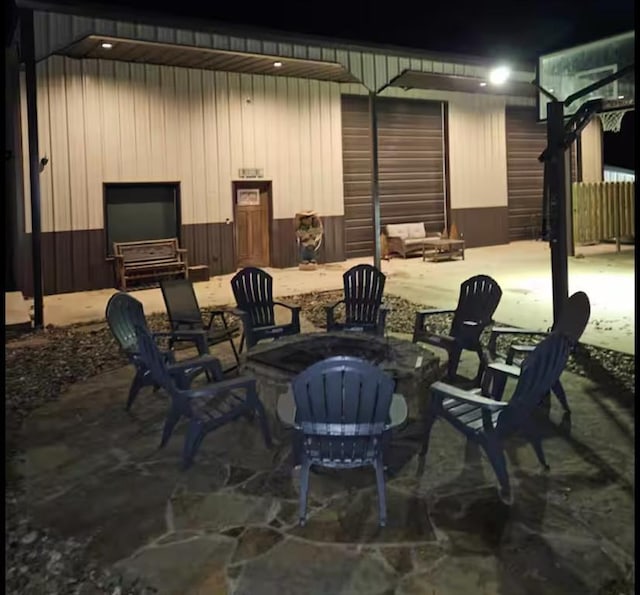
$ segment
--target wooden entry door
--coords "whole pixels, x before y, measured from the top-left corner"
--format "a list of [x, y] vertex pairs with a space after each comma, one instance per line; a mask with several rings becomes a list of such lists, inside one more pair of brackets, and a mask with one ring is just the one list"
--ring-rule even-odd
[[270, 265], [270, 237], [271, 215], [271, 182], [234, 182], [233, 188], [234, 211], [237, 263], [238, 267], [254, 266], [259, 267], [265, 267]]

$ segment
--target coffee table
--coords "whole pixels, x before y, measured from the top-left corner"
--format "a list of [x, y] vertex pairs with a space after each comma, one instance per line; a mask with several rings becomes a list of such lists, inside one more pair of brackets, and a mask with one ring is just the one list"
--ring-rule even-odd
[[[425, 261], [428, 255], [432, 261], [450, 260], [459, 255], [464, 261], [464, 240], [440, 238], [427, 238], [423, 240], [422, 251], [422, 260]], [[431, 248], [431, 252], [427, 254], [427, 248]]]

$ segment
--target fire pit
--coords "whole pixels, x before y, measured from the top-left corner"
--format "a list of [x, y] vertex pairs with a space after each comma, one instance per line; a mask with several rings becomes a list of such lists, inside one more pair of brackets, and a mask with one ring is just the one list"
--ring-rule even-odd
[[244, 369], [257, 377], [261, 398], [272, 420], [275, 415], [277, 399], [282, 394], [287, 392], [291, 379], [309, 366], [326, 358], [340, 355], [358, 357], [380, 366], [397, 380], [396, 391], [404, 396], [407, 403], [409, 420], [420, 419], [425, 404], [427, 387], [438, 379], [439, 359], [434, 353], [412, 342], [391, 337], [385, 338], [350, 332], [332, 332], [302, 334], [283, 338], [273, 342], [260, 344], [253, 348], [246, 356]]

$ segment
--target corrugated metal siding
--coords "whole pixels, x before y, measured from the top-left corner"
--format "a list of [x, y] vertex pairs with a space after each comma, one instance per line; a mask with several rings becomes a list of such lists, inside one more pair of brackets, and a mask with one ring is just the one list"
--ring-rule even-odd
[[[239, 168], [263, 168], [264, 178], [273, 182], [274, 218], [292, 218], [298, 210], [315, 209], [325, 216], [343, 215], [340, 91], [336, 83], [208, 71], [95, 60], [75, 60], [55, 56], [38, 64], [38, 104], [40, 151], [50, 159], [41, 176], [42, 225], [43, 232], [103, 228], [103, 182], [180, 181], [183, 224], [219, 222], [232, 217], [231, 181], [237, 178]], [[25, 192], [25, 208], [29, 213], [29, 187]], [[22, 110], [26, 122], [26, 105]]]
[[[425, 222], [430, 230], [439, 231], [444, 227], [444, 191], [442, 105], [437, 103], [380, 98], [378, 102], [379, 162], [381, 217], [381, 224], [420, 221]], [[368, 98], [355, 96], [342, 96], [346, 257], [366, 256], [373, 253], [373, 232], [371, 190], [371, 163], [368, 104]]]
[[469, 96], [449, 102], [449, 159], [450, 181], [450, 203], [452, 209], [503, 206], [507, 206], [507, 186], [505, 128], [505, 100], [499, 97]]
[[545, 123], [537, 123], [537, 113], [535, 108], [506, 108], [506, 136], [509, 220], [509, 241], [536, 239], [541, 229], [543, 186], [543, 164], [538, 161], [539, 156], [545, 148], [547, 143]]
[[[90, 34], [117, 36], [140, 40], [190, 45], [207, 48], [238, 51], [342, 63], [370, 90], [378, 90], [405, 69], [463, 76], [486, 77], [489, 70], [488, 66], [439, 61], [380, 51], [361, 51], [341, 49], [304, 43], [279, 42], [257, 38], [247, 38], [201, 31], [190, 31], [87, 17], [35, 11], [36, 57], [41, 59]], [[531, 81], [534, 72], [513, 72], [513, 79]]]

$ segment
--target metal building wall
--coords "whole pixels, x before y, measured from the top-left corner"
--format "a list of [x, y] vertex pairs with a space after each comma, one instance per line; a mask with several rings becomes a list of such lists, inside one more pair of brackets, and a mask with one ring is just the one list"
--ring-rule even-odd
[[468, 247], [508, 243], [507, 179], [505, 133], [505, 98], [476, 95], [471, 95], [463, 99], [459, 98], [449, 103], [449, 166], [451, 221], [464, 236]]
[[263, 168], [265, 180], [273, 180], [274, 210], [275, 219], [292, 218], [297, 210], [312, 208], [330, 217], [343, 214], [340, 95], [337, 83], [208, 71], [97, 60], [76, 60], [55, 56], [38, 65], [38, 102], [40, 147], [50, 161], [41, 176], [42, 194], [42, 227], [45, 232], [103, 228], [103, 182], [180, 181], [184, 224], [219, 222], [232, 218], [231, 181], [238, 178], [239, 168]]
[[[340, 93], [336, 83], [95, 60], [78, 60], [54, 56], [38, 64], [38, 100], [40, 152], [50, 160], [41, 175], [42, 227], [44, 244], [51, 242], [45, 277], [46, 293], [109, 286], [112, 282], [110, 266], [105, 260], [103, 182], [181, 182], [182, 240], [189, 252], [192, 264], [209, 264], [211, 274], [235, 270], [232, 226], [224, 223], [233, 220], [232, 183], [241, 168], [263, 168], [264, 179], [272, 181], [275, 250], [274, 266], [293, 266], [295, 258], [293, 221], [296, 211], [316, 208], [323, 217], [327, 233], [323, 256], [328, 260], [343, 260], [343, 203]], [[25, 233], [31, 230], [28, 171], [24, 170]], [[64, 262], [81, 259], [77, 250], [88, 255], [71, 273], [61, 271]], [[88, 274], [89, 269], [102, 270], [98, 279]]]

